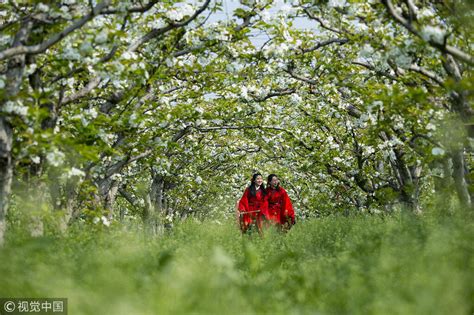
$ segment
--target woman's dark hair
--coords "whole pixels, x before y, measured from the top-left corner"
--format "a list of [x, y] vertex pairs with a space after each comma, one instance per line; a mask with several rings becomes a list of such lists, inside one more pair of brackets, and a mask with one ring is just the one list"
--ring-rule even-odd
[[[279, 177], [275, 174], [270, 174], [267, 178], [267, 186], [270, 187], [271, 187], [270, 182], [272, 181], [273, 177]], [[280, 186], [279, 185], [274, 189], [279, 190]]]
[[[258, 176], [262, 176], [261, 173], [257, 173], [253, 174], [250, 186], [249, 185], [250, 193], [252, 196], [256, 196], [257, 192], [257, 191], [256, 187], [255, 182]], [[263, 182], [260, 188], [261, 189], [263, 194], [265, 195], [266, 193], [265, 188], [265, 184], [264, 186]]]

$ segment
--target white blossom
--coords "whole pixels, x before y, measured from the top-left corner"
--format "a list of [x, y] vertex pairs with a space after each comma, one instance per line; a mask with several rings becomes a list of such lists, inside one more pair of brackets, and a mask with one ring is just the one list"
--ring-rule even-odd
[[126, 60], [137, 59], [137, 57], [136, 53], [127, 51], [122, 54], [122, 58]]
[[96, 43], [101, 44], [105, 43], [107, 41], [108, 35], [107, 30], [103, 29], [100, 33], [96, 35], [95, 40]]
[[173, 9], [166, 12], [166, 17], [173, 21], [179, 21], [186, 17], [187, 16], [192, 16], [195, 10], [190, 4], [186, 4], [178, 8], [173, 8]]
[[37, 7], [39, 11], [44, 12], [44, 13], [48, 12], [50, 8], [46, 4], [40, 3], [39, 3]]
[[439, 156], [441, 156], [445, 154], [445, 150], [439, 147], [433, 147], [431, 153], [432, 151], [432, 155]]
[[359, 56], [363, 58], [368, 58], [372, 56], [374, 52], [374, 50], [372, 46], [368, 44], [366, 44], [361, 48], [363, 49], [359, 52]]
[[436, 125], [434, 125], [434, 124], [430, 122], [430, 123], [427, 124], [426, 127], [427, 130], [432, 130], [432, 131], [436, 130]]
[[70, 60], [77, 60], [81, 59], [81, 55], [80, 54], [76, 49], [71, 47], [68, 47], [64, 49], [63, 54], [63, 58]]
[[10, 113], [15, 114], [21, 116], [26, 116], [28, 112], [28, 108], [27, 106], [23, 106], [22, 103], [19, 102], [7, 101], [3, 107], [2, 110], [7, 113]]
[[68, 174], [67, 174], [69, 178], [74, 176], [78, 176], [81, 177], [85, 176], [85, 172], [84, 172], [81, 170], [77, 168], [73, 167], [72, 166], [71, 170], [69, 170]]
[[109, 227], [111, 223], [110, 222], [107, 218], [108, 217], [102, 216], [101, 218], [102, 224], [108, 227], [108, 225]]
[[424, 27], [421, 34], [423, 38], [427, 41], [432, 41], [438, 44], [443, 44], [445, 35], [445, 31], [439, 27], [429, 25]]
[[402, 68], [406, 68], [410, 66], [412, 63], [412, 58], [406, 54], [399, 52], [401, 53], [397, 54], [394, 60], [397, 65], [398, 66]]
[[434, 16], [435, 15], [434, 12], [430, 9], [426, 7], [422, 9], [418, 12], [418, 18], [429, 18]]
[[60, 151], [57, 149], [56, 149], [51, 152], [48, 153], [46, 157], [47, 161], [52, 165], [56, 167], [62, 164], [64, 160], [65, 154]]
[[273, 17], [273, 15], [268, 11], [263, 11], [259, 14], [263, 22], [268, 23], [270, 23], [272, 21]]
[[302, 100], [301, 96], [300, 96], [297, 94], [292, 94], [290, 98], [291, 102], [296, 105], [296, 104], [300, 104], [298, 103], [302, 102]]
[[40, 162], [40, 157], [35, 155], [36, 156], [32, 156], [31, 159], [31, 161], [35, 164], [39, 164]]
[[346, 0], [329, 0], [328, 5], [330, 7], [343, 7], [347, 5], [347, 4]]

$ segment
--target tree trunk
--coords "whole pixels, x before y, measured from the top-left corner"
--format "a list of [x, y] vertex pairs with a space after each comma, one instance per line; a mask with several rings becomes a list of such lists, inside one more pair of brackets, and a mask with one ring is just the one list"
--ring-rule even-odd
[[[453, 150], [452, 155], [453, 167], [453, 171], [452, 175], [454, 180], [457, 194], [460, 201], [464, 206], [472, 209], [473, 207], [471, 194], [474, 193], [469, 191], [469, 168], [465, 166], [464, 149], [469, 149], [465, 145], [466, 139], [460, 139], [458, 145], [459, 147]], [[458, 113], [461, 120], [464, 124], [466, 135], [470, 136], [474, 136], [474, 130], [472, 126], [472, 121], [474, 116], [474, 112], [468, 100], [468, 91], [451, 91], [451, 108], [454, 112]], [[457, 82], [461, 82], [463, 74], [461, 68], [456, 60], [450, 55], [446, 55], [446, 60], [443, 64], [444, 67], [449, 76]]]
[[[8, 204], [11, 187], [13, 170], [12, 155], [13, 133], [12, 127], [8, 121], [8, 117], [2, 115], [0, 118], [0, 246], [4, 241], [4, 237], [6, 229], [6, 217], [8, 209]], [[0, 101], [1, 107], [5, 106], [6, 102], [14, 98], [18, 93], [21, 87], [25, 65], [25, 55], [19, 55], [10, 59], [7, 64], [6, 79], [5, 98]], [[16, 35], [12, 45], [14, 47], [24, 44], [28, 39], [30, 33], [33, 27], [33, 21], [29, 20], [25, 20], [20, 29]]]
[[164, 177], [158, 174], [155, 174], [152, 170], [152, 182], [149, 195], [150, 195], [151, 210], [149, 223], [151, 227], [153, 234], [161, 234], [163, 226], [164, 213], [163, 212], [163, 203], [164, 183], [165, 185]]
[[10, 194], [12, 177], [12, 158], [11, 154], [12, 146], [12, 129], [10, 125], [4, 117], [0, 117], [0, 246], [3, 245], [6, 228], [6, 217], [8, 209], [8, 199]]
[[452, 152], [453, 170], [452, 174], [455, 184], [456, 191], [458, 195], [460, 201], [462, 205], [470, 208], [472, 205], [472, 201], [469, 193], [468, 184], [465, 178], [467, 172], [466, 171], [463, 152], [461, 149], [459, 149]]

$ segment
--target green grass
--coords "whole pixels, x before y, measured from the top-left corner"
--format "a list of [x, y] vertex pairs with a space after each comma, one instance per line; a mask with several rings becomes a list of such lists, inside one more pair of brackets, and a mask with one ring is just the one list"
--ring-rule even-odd
[[161, 238], [148, 238], [143, 233], [117, 225], [110, 228], [82, 225], [73, 226], [66, 235], [31, 239], [10, 234], [7, 244], [0, 252], [0, 297], [67, 297], [69, 305], [69, 314], [472, 314], [474, 310], [474, 228], [472, 214], [415, 216], [401, 213], [389, 216], [330, 217], [299, 222], [287, 235], [269, 230], [263, 239], [256, 235], [241, 237], [232, 221], [221, 225], [189, 221], [177, 226]]

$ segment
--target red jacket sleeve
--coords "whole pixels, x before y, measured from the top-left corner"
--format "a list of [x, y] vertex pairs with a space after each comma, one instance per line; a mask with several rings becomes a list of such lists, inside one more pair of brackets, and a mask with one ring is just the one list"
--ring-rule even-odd
[[249, 211], [248, 198], [249, 190], [247, 187], [242, 197], [239, 202], [238, 209], [242, 212]]
[[283, 198], [284, 212], [286, 215], [292, 218], [293, 224], [295, 221], [295, 215], [294, 210], [292, 205], [291, 200], [285, 190], [283, 190]]
[[260, 210], [261, 210], [261, 214], [265, 216], [266, 217], [268, 217], [268, 194], [265, 194], [262, 206]]

